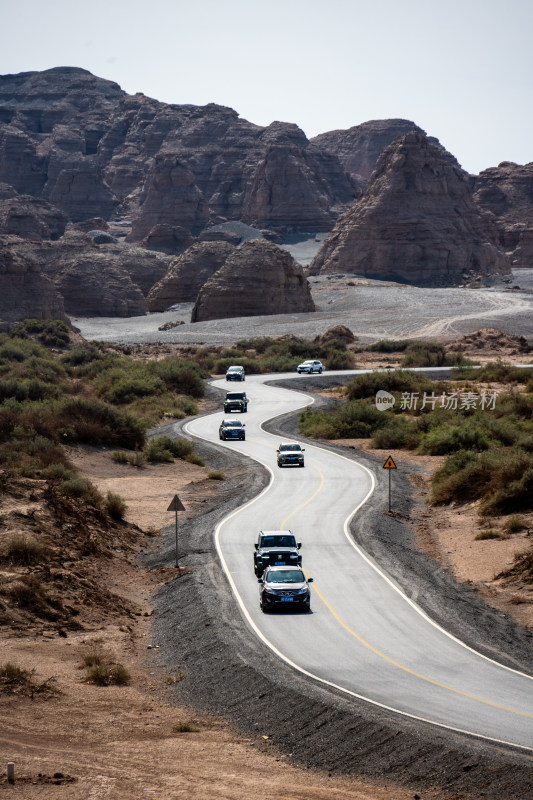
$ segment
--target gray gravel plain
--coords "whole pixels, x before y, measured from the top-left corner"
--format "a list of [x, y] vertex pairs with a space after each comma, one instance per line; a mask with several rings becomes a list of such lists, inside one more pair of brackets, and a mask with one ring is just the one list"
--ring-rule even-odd
[[[486, 327], [498, 328], [505, 332], [533, 339], [533, 269], [516, 271], [512, 283], [479, 289], [459, 288], [430, 289], [358, 278], [349, 275], [313, 277], [309, 279], [317, 312], [248, 317], [190, 323], [192, 304], [180, 304], [175, 310], [128, 318], [72, 317], [72, 322], [86, 339], [121, 344], [231, 345], [240, 339], [258, 336], [278, 336], [290, 333], [311, 340], [335, 325], [344, 324], [365, 344], [384, 338], [431, 338], [443, 341]], [[166, 331], [158, 329], [168, 322], [181, 324]]]

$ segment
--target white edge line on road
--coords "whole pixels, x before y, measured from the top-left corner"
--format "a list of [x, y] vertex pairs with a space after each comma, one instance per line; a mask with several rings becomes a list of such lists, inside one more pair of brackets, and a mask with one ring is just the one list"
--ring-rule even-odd
[[[274, 473], [270, 465], [248, 454], [248, 457], [265, 467], [270, 475], [269, 483], [256, 497], [228, 514], [216, 526], [214, 534], [216, 549], [233, 594], [244, 617], [258, 638], [281, 660], [297, 671], [316, 681], [357, 699], [413, 720], [433, 725], [449, 731], [471, 736], [495, 743], [527, 751], [533, 753], [533, 747], [499, 739], [412, 714], [367, 697], [314, 674], [295, 663], [270, 642], [254, 622], [239, 592], [223, 554], [220, 543], [220, 532], [224, 524], [257, 501], [270, 490], [274, 479]], [[375, 490], [375, 479], [372, 471], [360, 463], [322, 447], [311, 445], [357, 465], [369, 473], [372, 481], [372, 487], [366, 496], [348, 516], [344, 525], [345, 536], [355, 549], [367, 562], [416, 612], [447, 636], [473, 653], [495, 665], [527, 678], [532, 677], [497, 662], [481, 654], [458, 639], [432, 620], [412, 601], [403, 592], [353, 540], [349, 532], [349, 524], [357, 512]], [[183, 427], [190, 435], [212, 444], [212, 440], [189, 431], [188, 423]], [[272, 417], [259, 423], [259, 428], [269, 435], [262, 425], [276, 417]], [[314, 398], [302, 392], [301, 394], [310, 401], [308, 405], [314, 404]]]

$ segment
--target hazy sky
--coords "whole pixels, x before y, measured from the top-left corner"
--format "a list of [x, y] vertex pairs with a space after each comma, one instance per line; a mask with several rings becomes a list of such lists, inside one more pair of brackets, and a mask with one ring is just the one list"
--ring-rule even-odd
[[369, 120], [399, 117], [414, 121], [453, 153], [465, 169], [474, 173], [507, 160], [523, 164], [533, 160], [533, 0], [287, 0], [200, 0], [0, 0], [1, 23], [0, 74], [46, 69], [56, 66], [78, 66], [118, 83], [128, 93], [142, 92], [163, 102], [202, 105], [213, 102], [234, 108], [243, 118], [265, 126], [275, 119], [297, 123], [309, 137], [330, 130], [350, 127]]

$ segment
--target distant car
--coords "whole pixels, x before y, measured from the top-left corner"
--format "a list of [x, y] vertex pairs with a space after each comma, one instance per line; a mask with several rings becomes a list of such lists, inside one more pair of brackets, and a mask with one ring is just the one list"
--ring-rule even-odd
[[226, 372], [226, 381], [245, 381], [245, 372], [243, 366], [230, 366]]
[[245, 392], [227, 392], [224, 404], [224, 413], [235, 411], [243, 413], [247, 412], [248, 399]]
[[309, 584], [313, 582], [312, 578], [306, 578], [301, 567], [281, 566], [277, 567], [273, 566], [266, 569], [262, 577], [258, 579], [260, 586], [260, 606], [262, 611], [266, 612], [274, 609], [299, 607], [306, 612], [310, 612], [311, 590]]
[[282, 442], [277, 449], [277, 466], [281, 468], [281, 467], [293, 465], [301, 467], [304, 467], [304, 456], [305, 448], [302, 448], [300, 444], [295, 442]]
[[232, 439], [245, 440], [246, 437], [244, 424], [240, 421], [232, 420], [223, 420], [220, 425], [219, 430], [219, 438], [222, 440]]
[[297, 368], [298, 374], [305, 373], [311, 374], [315, 372], [321, 374], [325, 369], [324, 365], [318, 360], [306, 360], [300, 364]]
[[254, 564], [254, 572], [260, 578], [265, 568], [269, 566], [301, 566], [302, 558], [300, 551], [302, 543], [296, 541], [296, 538], [290, 530], [286, 531], [274, 531], [267, 530], [260, 531], [257, 542], [254, 544], [255, 549], [253, 558]]

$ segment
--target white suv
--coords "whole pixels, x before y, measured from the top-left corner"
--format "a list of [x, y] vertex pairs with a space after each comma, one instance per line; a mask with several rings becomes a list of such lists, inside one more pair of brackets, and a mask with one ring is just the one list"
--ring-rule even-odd
[[305, 373], [311, 374], [315, 372], [321, 374], [325, 369], [322, 363], [318, 360], [306, 360], [300, 364], [297, 368], [298, 374]]

